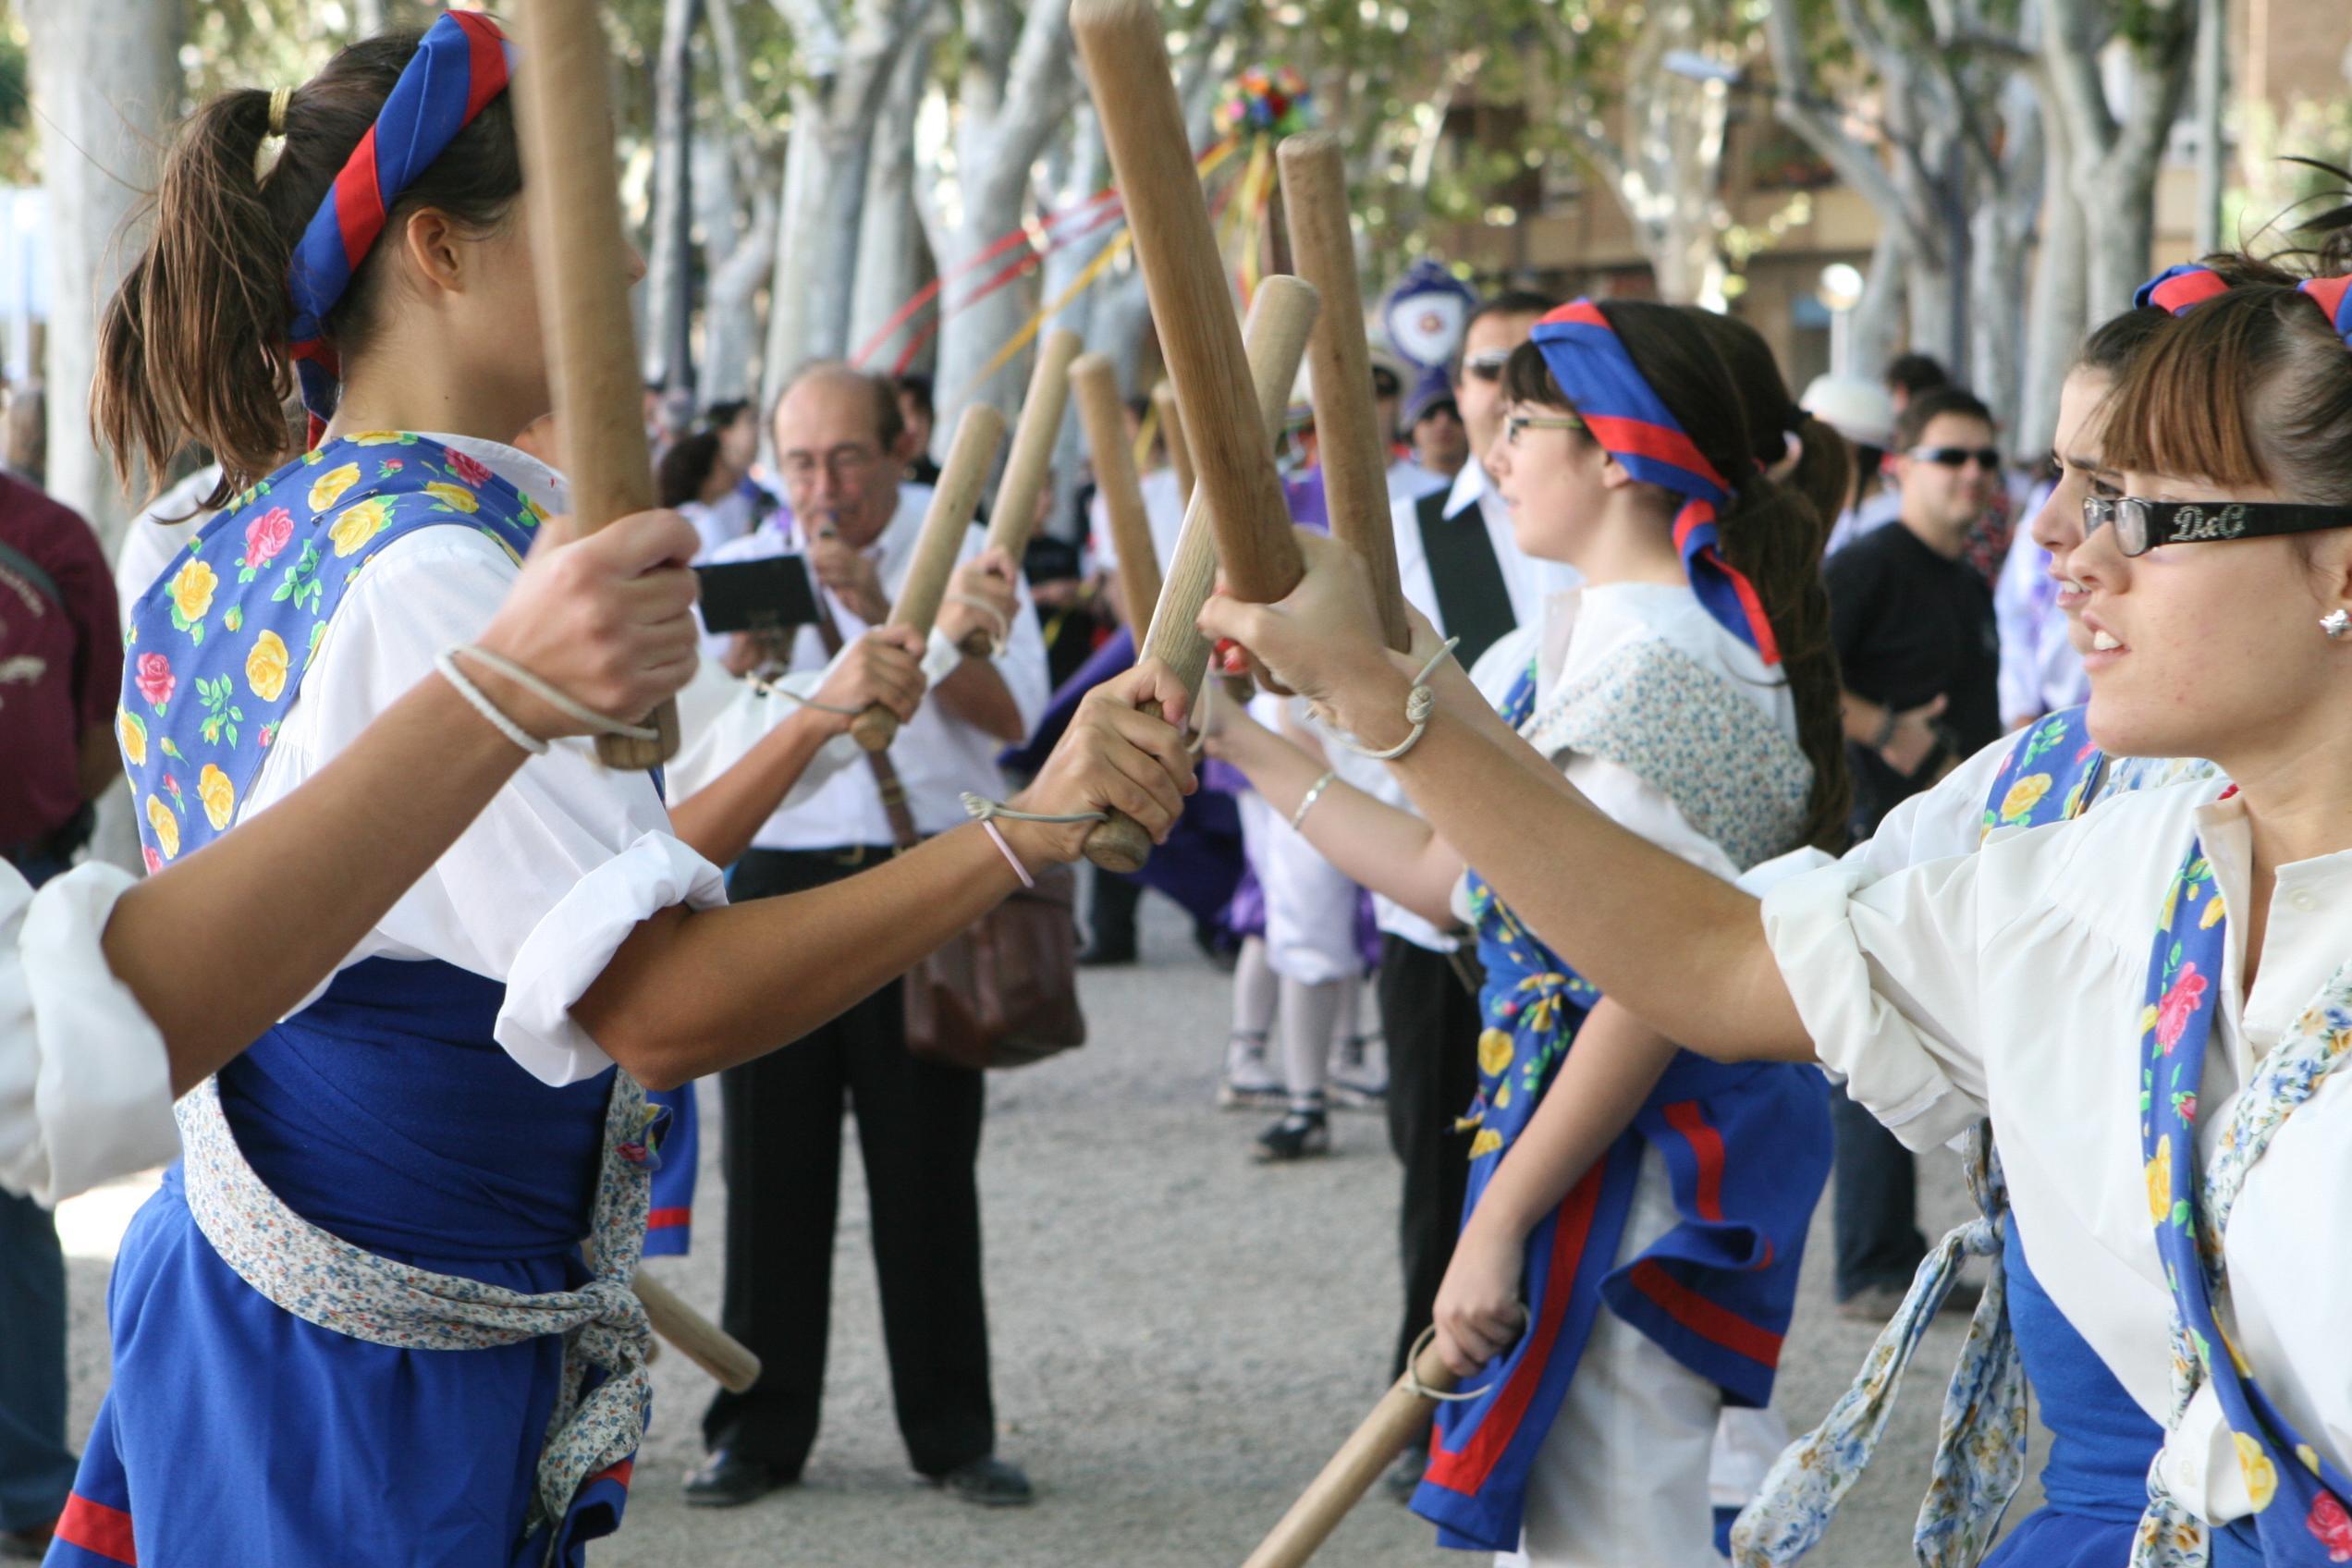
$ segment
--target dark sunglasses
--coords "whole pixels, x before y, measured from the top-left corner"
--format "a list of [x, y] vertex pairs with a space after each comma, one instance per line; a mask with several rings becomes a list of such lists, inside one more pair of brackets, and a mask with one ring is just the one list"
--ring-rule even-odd
[[2113, 522], [2118, 549], [2126, 557], [2137, 557], [2160, 545], [2185, 542], [2211, 542], [2301, 533], [2352, 527], [2352, 507], [2254, 502], [2165, 502], [2136, 497], [2086, 497], [2082, 505], [2086, 536]]
[[1496, 349], [1482, 352], [1467, 359], [1463, 367], [1464, 374], [1477, 380], [1488, 383], [1496, 383], [1501, 380], [1505, 366], [1512, 353], [1511, 349]]
[[1957, 447], [1923, 447], [1910, 449], [1906, 455], [1914, 459], [1958, 470], [1972, 461], [1988, 472], [1998, 472], [2002, 459], [2000, 452], [1994, 447], [1975, 448]]

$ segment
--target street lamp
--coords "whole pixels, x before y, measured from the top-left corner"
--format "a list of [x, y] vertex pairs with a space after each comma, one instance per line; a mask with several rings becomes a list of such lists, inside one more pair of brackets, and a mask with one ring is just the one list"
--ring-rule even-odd
[[1859, 268], [1843, 261], [1823, 267], [1816, 290], [1816, 298], [1831, 314], [1831, 366], [1833, 373], [1841, 375], [1850, 374], [1850, 316], [1865, 293], [1867, 282]]

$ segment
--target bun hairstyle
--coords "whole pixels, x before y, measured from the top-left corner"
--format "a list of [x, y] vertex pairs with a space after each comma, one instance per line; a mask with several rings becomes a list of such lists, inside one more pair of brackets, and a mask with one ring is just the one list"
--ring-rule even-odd
[[[1819, 569], [1829, 529], [1825, 516], [1804, 493], [1768, 479], [1758, 467], [1739, 386], [1706, 331], [1679, 308], [1649, 301], [1610, 300], [1597, 307], [1653, 392], [1734, 494], [1716, 520], [1721, 556], [1753, 583], [1773, 633], [1796, 713], [1799, 743], [1813, 770], [1802, 841], [1837, 853], [1849, 839], [1852, 790], [1841, 717], [1841, 680], [1830, 634], [1829, 604]], [[1515, 349], [1504, 370], [1503, 389], [1510, 401], [1574, 411], [1535, 343]], [[1588, 443], [1590, 434], [1574, 430], [1570, 439]]]
[[1675, 307], [1699, 326], [1731, 374], [1746, 412], [1750, 455], [1758, 465], [1769, 470], [1787, 459], [1789, 436], [1795, 436], [1799, 448], [1797, 462], [1782, 482], [1806, 496], [1820, 517], [1833, 522], [1844, 507], [1853, 468], [1847, 443], [1833, 428], [1803, 409], [1790, 394], [1777, 361], [1762, 335], [1747, 323], [1692, 304]]
[[[271, 129], [273, 92], [245, 88], [220, 94], [183, 122], [165, 155], [161, 180], [150, 204], [153, 234], [102, 313], [92, 416], [127, 487], [136, 458], [156, 474], [189, 443], [209, 447], [223, 464], [223, 480], [203, 507], [215, 509], [296, 450], [282, 408], [293, 389], [288, 272], [296, 244], [376, 117], [424, 34], [406, 29], [350, 45], [284, 102], [283, 141], [275, 163], [257, 174]], [[523, 182], [509, 94], [498, 93], [416, 178], [391, 207], [384, 233], [324, 326], [348, 365], [380, 323], [382, 257], [410, 214], [429, 207], [478, 232], [493, 232], [509, 216]]]

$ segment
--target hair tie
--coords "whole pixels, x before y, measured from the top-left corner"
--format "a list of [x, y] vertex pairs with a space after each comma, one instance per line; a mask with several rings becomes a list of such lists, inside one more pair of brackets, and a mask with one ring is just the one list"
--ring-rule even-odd
[[310, 446], [316, 447], [337, 399], [340, 360], [325, 335], [325, 324], [381, 234], [389, 213], [404, 192], [509, 83], [511, 47], [496, 23], [479, 13], [445, 12], [427, 31], [396, 81], [370, 130], [351, 153], [296, 245], [288, 275], [292, 311], [288, 340], [310, 421]]
[[1756, 651], [1768, 668], [1782, 661], [1774, 634], [1754, 584], [1720, 554], [1718, 518], [1734, 490], [1697, 447], [1648, 383], [1596, 304], [1581, 298], [1543, 316], [1531, 334], [1555, 380], [1592, 435], [1637, 481], [1663, 488], [1684, 498], [1672, 530], [1692, 589], [1709, 618]]
[[286, 116], [292, 92], [290, 87], [279, 87], [270, 94], [265, 132], [256, 148], [253, 167], [254, 177], [257, 184], [266, 178], [281, 154], [286, 130]]

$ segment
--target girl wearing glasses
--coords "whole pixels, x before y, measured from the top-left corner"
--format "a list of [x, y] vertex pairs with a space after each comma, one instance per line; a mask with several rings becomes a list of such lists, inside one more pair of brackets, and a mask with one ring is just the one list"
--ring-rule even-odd
[[[2109, 402], [2103, 455], [2142, 509], [2089, 531], [2060, 564], [2082, 595], [2093, 744], [2125, 756], [2210, 756], [2230, 777], [2143, 790], [2072, 823], [2034, 827], [2071, 753], [2017, 756], [1991, 823], [2018, 823], [1978, 851], [1878, 877], [1843, 864], [1795, 876], [1756, 899], [1630, 835], [1524, 753], [1451, 670], [1429, 676], [1435, 702], [1418, 722], [1404, 713], [1416, 666], [1381, 652], [1358, 571], [1342, 553], [1317, 548], [1307, 583], [1280, 606], [1211, 606], [1204, 628], [1237, 641], [1373, 748], [1403, 748], [1393, 766], [1437, 827], [1483, 865], [1531, 925], [1626, 1007], [1721, 1060], [1822, 1060], [1913, 1147], [1929, 1147], [1990, 1114], [2015, 1223], [2042, 1291], [2164, 1437], [2131, 1550], [2135, 1564], [2351, 1561], [2352, 1354], [2339, 1305], [2352, 1264], [2311, 1196], [2352, 1182], [2352, 1102], [2334, 1070], [2352, 1058], [2352, 976], [2335, 913], [2352, 874], [2352, 741], [2341, 721], [2352, 672], [2352, 278], [2240, 286], [2209, 275], [2162, 279], [2150, 301], [2175, 310]], [[1959, 1562], [1982, 1547], [2014, 1483], [2022, 1452], [1997, 1430], [1951, 1454], [1922, 1525]], [[1785, 1561], [1838, 1489], [1844, 1457], [1831, 1443], [1793, 1452], [1797, 1502], [1750, 1530], [1748, 1562]], [[1991, 1339], [1974, 1341], [1964, 1401], [2015, 1433], [2023, 1393]]]
[[[1525, 1551], [1535, 1564], [1698, 1564], [1715, 1559], [1708, 1470], [1721, 1409], [1767, 1403], [1810, 1214], [1829, 1170], [1827, 1096], [1817, 1075], [1774, 1064], [1725, 1067], [1685, 1054], [1624, 1090], [1619, 1136], [1601, 1158], [1539, 1199], [1492, 1182], [1574, 1043], [1630, 1024], [1586, 979], [1550, 951], [1453, 836], [1337, 781], [1283, 739], [1233, 718], [1209, 742], [1340, 867], [1439, 925], [1474, 925], [1486, 977], [1468, 1223], [1479, 1232], [1488, 1200], [1513, 1208], [1499, 1221], [1530, 1313], [1525, 1336], [1477, 1381], [1477, 1397], [1447, 1408], [1415, 1504], [1452, 1545]], [[1698, 876], [1724, 878], [1802, 843], [1840, 844], [1848, 793], [1819, 567], [1823, 516], [1758, 471], [1734, 381], [1700, 325], [1669, 306], [1578, 301], [1548, 315], [1504, 369], [1505, 432], [1484, 457], [1525, 552], [1578, 567], [1586, 582], [1484, 655], [1464, 693], [1628, 829]]]

